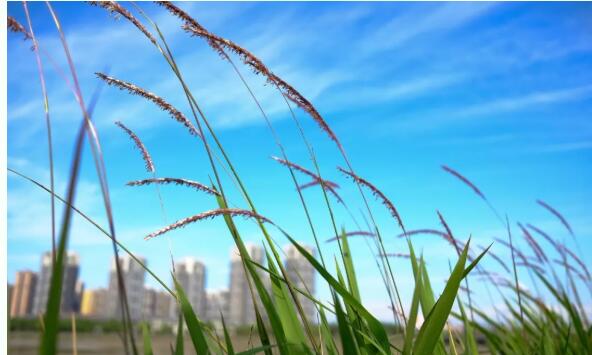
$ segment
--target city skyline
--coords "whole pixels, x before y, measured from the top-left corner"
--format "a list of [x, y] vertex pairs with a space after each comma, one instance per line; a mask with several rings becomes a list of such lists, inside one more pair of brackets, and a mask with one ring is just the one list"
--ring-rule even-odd
[[[207, 265], [192, 257], [182, 257], [175, 261], [174, 275], [185, 291], [189, 301], [199, 317], [207, 321], [218, 323], [221, 313], [230, 326], [253, 325], [256, 321], [241, 260], [237, 250], [235, 246], [230, 250], [229, 260], [232, 272], [228, 276], [228, 286], [224, 289], [207, 289]], [[85, 288], [84, 281], [78, 278], [80, 263], [79, 255], [70, 250], [67, 259], [66, 276], [64, 280], [61, 316], [75, 313], [87, 317], [101, 319], [118, 319], [121, 313], [119, 292], [114, 259], [112, 259], [108, 270], [109, 282], [103, 287]], [[120, 267], [125, 285], [131, 319], [135, 321], [148, 320], [168, 323], [175, 322], [177, 315], [177, 305], [172, 296], [165, 289], [148, 286], [145, 281], [146, 272], [140, 264], [127, 254], [119, 255]], [[41, 257], [40, 271], [24, 270], [17, 271], [15, 283], [8, 285], [10, 291], [9, 313], [11, 317], [35, 317], [43, 311], [48, 285], [51, 275], [51, 252], [44, 252]], [[286, 245], [283, 249], [286, 253], [285, 265], [289, 277], [297, 287], [310, 290], [314, 295], [315, 285], [315, 273], [300, 254], [294, 254], [295, 248]], [[264, 247], [247, 242], [246, 247], [252, 259], [262, 265], [265, 264]], [[307, 317], [315, 322], [315, 308], [311, 301], [302, 299]], [[261, 275], [268, 290], [272, 287], [268, 277], [263, 271]], [[143, 256], [134, 256], [148, 267], [148, 261]], [[307, 250], [314, 254], [313, 247], [303, 245]]]

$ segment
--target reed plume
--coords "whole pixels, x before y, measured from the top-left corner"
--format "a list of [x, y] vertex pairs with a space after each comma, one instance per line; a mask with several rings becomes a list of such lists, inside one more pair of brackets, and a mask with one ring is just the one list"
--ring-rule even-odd
[[557, 210], [545, 202], [539, 199], [536, 202], [560, 220], [560, 221], [569, 232], [572, 237], [574, 236], [573, 230], [572, 229], [570, 225], [567, 221], [565, 217]]
[[383, 257], [392, 257], [399, 258], [408, 259], [410, 258], [410, 254], [402, 253], [388, 253], [380, 255]]
[[198, 182], [186, 179], [178, 178], [174, 178], [165, 177], [161, 178], [152, 178], [141, 180], [131, 181], [126, 184], [128, 186], [140, 186], [154, 184], [172, 184], [189, 187], [213, 195], [220, 196], [219, 192], [205, 185]]
[[[352, 231], [354, 232], [349, 232], [345, 233], [345, 237], [361, 236], [370, 237], [375, 237], [375, 234], [370, 232], [364, 231]], [[327, 239], [326, 241], [327, 243], [335, 241], [343, 236], [335, 236], [335, 237]]]
[[541, 236], [559, 252], [562, 253], [561, 246], [558, 242], [554, 240], [545, 232], [541, 229], [531, 224], [527, 224], [526, 226]]
[[339, 203], [344, 204], [343, 200], [337, 192], [335, 186], [337, 186], [338, 185], [334, 183], [326, 180], [322, 180], [320, 179], [301, 185], [297, 186], [297, 189], [301, 191], [307, 188], [312, 187], [318, 185], [320, 185], [327, 190], [336, 198]]
[[370, 190], [374, 196], [380, 200], [384, 206], [388, 209], [399, 225], [403, 232], [407, 232], [406, 231], [401, 218], [396, 208], [392, 202], [388, 199], [384, 193], [383, 193], [376, 187], [371, 183], [365, 179], [355, 174], [354, 172], [348, 171], [338, 166], [337, 169], [357, 183], [364, 186]]
[[309, 114], [317, 124], [321, 130], [325, 132], [329, 137], [338, 147], [343, 152], [343, 147], [335, 134], [311, 102], [293, 87], [274, 73], [257, 57], [249, 51], [235, 43], [210, 32], [185, 12], [171, 3], [164, 1], [157, 1], [158, 4], [164, 7], [170, 12], [185, 22], [183, 29], [191, 35], [199, 37], [205, 40], [210, 46], [214, 50], [221, 55], [224, 59], [229, 60], [226, 51], [236, 54], [254, 73], [265, 77], [268, 82], [276, 86], [283, 95], [297, 106]]
[[312, 182], [296, 187], [300, 190], [313, 186], [320, 185], [327, 190], [336, 198], [339, 203], [344, 204], [343, 200], [341, 198], [335, 189], [339, 185], [330, 181], [322, 179], [320, 176], [305, 168], [288, 160], [273, 156], [271, 158], [281, 164], [285, 166], [296, 170], [312, 178], [313, 180]]
[[327, 180], [323, 180], [322, 182], [319, 180], [313, 180], [313, 181], [303, 184], [302, 184], [297, 187], [301, 190], [321, 184], [321, 183], [327, 186], [334, 188], [339, 188], [339, 185], [331, 181]]
[[517, 266], [521, 266], [527, 268], [529, 268], [538, 272], [542, 274], [544, 274], [546, 273], [545, 269], [540, 266], [536, 264], [534, 264], [526, 260], [521, 261], [523, 262], [517, 262], [516, 264]]
[[115, 1], [89, 1], [90, 5], [101, 7], [109, 11], [117, 20], [120, 15], [128, 20], [144, 34], [154, 45], [158, 46], [156, 39], [152, 36], [150, 32], [144, 27], [140, 21], [136, 18], [127, 10], [120, 5]]
[[487, 201], [487, 199], [480, 189], [468, 179], [461, 174], [455, 170], [445, 165], [441, 165], [442, 169], [447, 172], [451, 174], [460, 180], [469, 187], [480, 197], [484, 200]]
[[116, 120], [115, 124], [128, 134], [128, 135], [135, 144], [141, 153], [144, 161], [147, 172], [154, 173], [155, 171], [155, 167], [153, 163], [152, 159], [148, 151], [143, 143], [135, 133], [121, 122]]
[[302, 173], [311, 177], [316, 181], [322, 180], [318, 175], [307, 169], [297, 164], [287, 160], [274, 156], [270, 157], [279, 163], [284, 166], [292, 168], [301, 172]]
[[518, 227], [520, 228], [523, 233], [523, 235], [529, 245], [533, 251], [537, 259], [541, 262], [546, 261], [544, 262], [548, 261], [548, 260], [544, 252], [536, 240], [532, 236], [528, 230], [520, 223], [517, 223]]
[[572, 258], [582, 269], [586, 274], [589, 280], [592, 280], [592, 277], [589, 271], [589, 270], [583, 261], [571, 250], [565, 246], [562, 245], [561, 248], [564, 252]]
[[585, 282], [589, 282], [590, 280], [589, 276], [586, 276], [580, 272], [577, 268], [570, 264], [566, 261], [558, 259], [553, 259], [553, 262], [567, 268], [568, 269], [576, 274], [581, 280]]
[[525, 260], [527, 259], [525, 255], [516, 247], [513, 247], [511, 244], [504, 240], [499, 238], [494, 238], [495, 241], [505, 246], [512, 251], [522, 259]]
[[[497, 255], [490, 250], [489, 252], [488, 250], [488, 255], [492, 257], [507, 273], [511, 273], [511, 271], [502, 258]], [[480, 246], [480, 249], [484, 251], [486, 248], [482, 246]]]
[[413, 230], [405, 232], [407, 233], [402, 233], [397, 236], [397, 238], [400, 238], [408, 236], [418, 235], [423, 234], [427, 234], [436, 235], [444, 238], [448, 238], [449, 237], [447, 233], [438, 230], [432, 229], [419, 229], [417, 230]]
[[178, 110], [173, 106], [160, 97], [153, 93], [139, 87], [131, 83], [120, 80], [97, 72], [96, 75], [108, 84], [116, 87], [122, 90], [125, 90], [132, 94], [137, 95], [151, 101], [163, 110], [168, 113], [176, 120], [182, 124], [188, 129], [190, 134], [201, 138], [201, 136], [190, 121]]
[[447, 239], [453, 246], [460, 255], [461, 251], [458, 241], [454, 238], [454, 237], [451, 230], [448, 225], [441, 213], [438, 211], [436, 211], [441, 224], [444, 228], [448, 237]]
[[22, 24], [19, 23], [16, 19], [11, 16], [7, 16], [7, 28], [11, 31], [17, 33], [22, 33], [24, 36], [24, 40], [29, 39], [32, 37]]
[[148, 235], [143, 239], [148, 240], [158, 236], [159, 236], [172, 230], [184, 227], [189, 224], [199, 221], [212, 218], [223, 215], [234, 217], [238, 216], [250, 219], [256, 219], [263, 222], [269, 223], [273, 225], [272, 221], [250, 210], [247, 210], [235, 208], [227, 208], [225, 209], [217, 209], [204, 212], [180, 220]]

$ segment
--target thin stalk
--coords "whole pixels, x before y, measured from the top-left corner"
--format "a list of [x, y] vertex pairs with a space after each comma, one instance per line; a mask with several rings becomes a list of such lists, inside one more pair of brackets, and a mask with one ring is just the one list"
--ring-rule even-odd
[[[115, 240], [115, 229], [107, 182], [102, 150], [96, 130], [88, 113], [85, 106], [76, 71], [64, 33], [60, 22], [50, 3], [46, 1], [47, 7], [51, 15], [59, 34], [61, 43], [65, 53], [70, 70], [74, 87], [78, 98], [78, 102], [86, 124], [86, 130], [93, 155], [95, 166], [99, 180], [104, 203], [104, 207], [108, 218], [111, 234]], [[119, 260], [115, 244], [113, 244], [113, 249], [115, 257], [119, 287], [121, 296], [122, 309], [122, 313], [126, 326], [132, 329], [131, 317], [129, 315], [129, 310], [127, 304], [127, 299], [123, 279], [119, 265]], [[133, 331], [130, 331], [129, 334], [132, 350], [134, 354], [138, 353], [135, 342]]]
[[[23, 5], [29, 29], [30, 36], [33, 43], [33, 48], [35, 55], [38, 72], [44, 104], [44, 110], [45, 116], [48, 147], [48, 156], [50, 175], [50, 187], [51, 191], [54, 191], [54, 174], [53, 151], [52, 136], [51, 123], [49, 109], [49, 101], [46, 86], [44, 72], [39, 50], [39, 46], [33, 28], [28, 8], [27, 3], [23, 1]], [[55, 201], [53, 195], [50, 196], [51, 202], [51, 226], [52, 248], [52, 263], [55, 262], [56, 256], [56, 245], [55, 222]]]
[[518, 281], [518, 277], [515, 259], [515, 250], [513, 244], [511, 231], [508, 217], [506, 214], [506, 222], [508, 238], [510, 246], [512, 262], [513, 267], [514, 279], [516, 290], [520, 312], [520, 318], [522, 326], [523, 335], [525, 338], [525, 327], [523, 311], [522, 304], [522, 299], [521, 295]]

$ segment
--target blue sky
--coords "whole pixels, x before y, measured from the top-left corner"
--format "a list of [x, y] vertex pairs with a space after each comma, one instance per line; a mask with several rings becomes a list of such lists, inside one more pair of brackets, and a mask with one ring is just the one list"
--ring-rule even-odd
[[[246, 47], [312, 101], [342, 141], [358, 173], [377, 185], [397, 206], [408, 229], [439, 227], [436, 210], [441, 210], [457, 237], [485, 245], [504, 232], [490, 211], [471, 191], [439, 168], [442, 163], [452, 166], [477, 184], [495, 206], [514, 222], [534, 223], [560, 239], [567, 236], [559, 223], [534, 203], [539, 197], [559, 209], [570, 221], [583, 249], [592, 247], [591, 185], [592, 177], [592, 4], [576, 3], [182, 3], [183, 7], [207, 28]], [[136, 253], [147, 257], [150, 268], [168, 280], [168, 238], [144, 241], [142, 236], [178, 219], [215, 207], [214, 201], [198, 193], [174, 187], [161, 187], [167, 218], [162, 216], [154, 188], [124, 187], [127, 181], [148, 177], [137, 151], [113, 122], [120, 119], [141, 137], [154, 159], [158, 176], [183, 177], [208, 183], [210, 171], [203, 148], [183, 128], [150, 103], [105, 86], [94, 116], [103, 147], [119, 238]], [[151, 4], [140, 4], [160, 25], [194, 94], [217, 131], [262, 214], [276, 221], [302, 242], [312, 244], [312, 238], [287, 170], [268, 158], [280, 154], [260, 114], [233, 70], [202, 42], [182, 32], [179, 21]], [[126, 20], [114, 21], [104, 10], [80, 3], [55, 3], [87, 98], [98, 83], [93, 73], [110, 67], [110, 74], [153, 91], [190, 115], [181, 88], [159, 53]], [[8, 166], [48, 183], [47, 143], [40, 87], [33, 54], [20, 36], [8, 33]], [[8, 176], [8, 275], [11, 282], [17, 269], [38, 269], [42, 252], [50, 249], [49, 195], [12, 175]], [[169, 234], [175, 257], [195, 256], [208, 266], [208, 289], [227, 288], [229, 256], [232, 241], [221, 220], [201, 223]], [[45, 59], [54, 137], [57, 188], [64, 193], [75, 131], [80, 121], [80, 112], [68, 88]], [[88, 287], [106, 286], [112, 250], [105, 237], [77, 217], [74, 222], [70, 247], [82, 256], [81, 276]], [[312, 168], [304, 145], [278, 92], [241, 66], [244, 74], [272, 120], [292, 161]], [[343, 163], [336, 148], [303, 111], [296, 111], [319, 158], [323, 174], [341, 185], [340, 193], [355, 213], [363, 206], [356, 189], [334, 167]], [[387, 301], [371, 254], [363, 240], [352, 241], [365, 302], [379, 316], [388, 318]], [[87, 149], [76, 205], [105, 225], [98, 184], [91, 157]], [[42, 47], [66, 70], [58, 36], [44, 3], [31, 3], [32, 22]], [[443, 284], [453, 252], [443, 241], [428, 236], [416, 238], [416, 248], [423, 250], [438, 288]], [[373, 200], [372, 207], [391, 252], [406, 252], [404, 242], [394, 237], [400, 232], [386, 211]], [[318, 188], [304, 192], [322, 239], [333, 234]], [[413, 283], [407, 261], [397, 260], [392, 262], [405, 299], [410, 296]], [[262, 237], [253, 223], [239, 222], [244, 238], [259, 243]], [[8, 4], [8, 14], [26, 23], [21, 3]], [[350, 230], [357, 229], [339, 205], [336, 221]], [[234, 204], [245, 207], [240, 195], [225, 179]], [[324, 244], [323, 254], [329, 256], [336, 252], [335, 245]], [[498, 254], [508, 253], [501, 245], [493, 246]], [[320, 298], [329, 296], [323, 287], [319, 289]], [[483, 261], [496, 270], [494, 261]]]

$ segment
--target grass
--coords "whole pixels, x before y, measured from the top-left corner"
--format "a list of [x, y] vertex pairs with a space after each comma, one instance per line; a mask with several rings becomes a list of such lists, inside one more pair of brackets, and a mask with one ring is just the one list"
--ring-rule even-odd
[[[237, 44], [208, 31], [193, 18], [171, 3], [159, 2], [164, 9], [180, 19], [182, 28], [189, 34], [203, 40], [231, 66], [255, 103], [273, 136], [281, 157], [275, 159], [288, 169], [319, 253], [317, 259], [278, 224], [258, 212], [254, 200], [213, 127], [189, 89], [160, 28], [135, 4], [129, 4], [141, 17], [142, 21], [118, 2], [93, 3], [122, 17], [139, 30], [163, 57], [182, 88], [190, 108], [187, 116], [162, 98], [135, 85], [102, 73], [96, 74], [102, 81], [150, 101], [167, 112], [204, 146], [213, 178], [209, 185], [182, 178], [156, 177], [154, 164], [140, 138], [123, 123], [117, 122], [139, 150], [152, 178], [129, 182], [132, 186], [152, 184], [175, 184], [196, 189], [211, 199], [215, 208], [180, 220], [146, 236], [152, 238], [207, 218], [224, 218], [229, 234], [238, 248], [255, 309], [257, 346], [237, 353], [224, 318], [220, 335], [195, 314], [173, 272], [174, 288], [170, 288], [141, 262], [142, 267], [176, 298], [179, 306], [178, 333], [172, 350], [176, 355], [185, 353], [184, 326], [196, 353], [285, 354], [476, 354], [480, 350], [475, 339], [484, 337], [490, 353], [501, 354], [589, 354], [592, 350], [592, 330], [581, 300], [582, 284], [592, 293], [592, 280], [581, 253], [533, 226], [518, 224], [518, 230], [529, 246], [529, 251], [518, 250], [508, 216], [504, 219], [475, 184], [454, 169], [444, 165], [442, 169], [466, 186], [491, 209], [493, 215], [507, 231], [508, 258], [494, 257], [507, 271], [506, 260], [512, 261], [511, 278], [495, 274], [486, 269], [481, 260], [489, 257], [489, 248], [474, 249], [470, 239], [465, 242], [455, 237], [442, 215], [438, 213], [443, 229], [407, 231], [394, 203], [376, 186], [354, 170], [343, 145], [313, 104], [288, 83], [275, 74], [255, 55]], [[58, 335], [63, 328], [59, 316], [64, 257], [70, 234], [70, 221], [74, 213], [79, 214], [112, 240], [116, 261], [119, 248], [137, 260], [133, 253], [117, 240], [99, 137], [91, 118], [98, 96], [85, 105], [66, 40], [57, 15], [48, 3], [48, 8], [58, 31], [70, 69], [70, 79], [63, 77], [80, 106], [82, 119], [74, 150], [66, 197], [55, 194], [52, 177], [48, 187], [14, 170], [8, 169], [48, 192], [53, 206], [56, 200], [63, 203], [64, 211], [54, 250], [55, 258], [46, 312], [42, 318], [40, 354], [57, 354]], [[349, 178], [361, 195], [367, 227], [355, 232], [339, 231], [334, 208], [343, 207], [358, 226], [353, 210], [337, 193], [338, 185], [323, 178], [313, 146], [293, 110], [293, 106], [303, 110], [335, 144], [347, 168], [338, 169]], [[283, 145], [235, 59], [265, 78], [282, 96], [310, 156], [312, 171], [289, 160]], [[351, 255], [348, 237], [362, 236], [371, 248], [393, 312], [394, 328], [378, 320], [365, 306], [360, 294], [355, 262]], [[102, 227], [73, 205], [85, 138], [90, 145], [109, 223], [108, 229]], [[413, 250], [412, 235], [434, 234], [445, 239], [457, 254], [443, 291], [438, 295], [433, 291], [424, 259]], [[317, 272], [330, 290], [332, 302], [320, 302], [309, 290], [299, 288], [287, 275], [278, 245], [273, 237], [277, 232], [288, 240]], [[122, 346], [126, 354], [152, 354], [151, 332], [147, 324], [132, 324], [123, 279], [116, 263], [120, 290]], [[333, 261], [324, 254], [302, 190], [318, 186], [340, 251]], [[246, 218], [256, 222], [263, 237], [268, 262], [267, 266], [257, 264], [249, 256], [234, 218]], [[42, 62], [52, 58], [37, 45], [25, 2], [28, 31], [14, 19], [9, 19], [9, 29], [22, 33], [33, 42], [45, 101], [49, 162], [53, 177], [50, 116]], [[383, 240], [384, 228], [378, 226], [374, 217], [378, 212], [391, 215], [408, 245], [408, 253], [388, 253]], [[411, 304], [403, 304], [390, 260], [391, 255], [408, 258], [415, 282]], [[492, 318], [471, 300], [471, 287], [477, 281], [485, 282], [490, 298], [492, 286], [507, 310]], [[537, 203], [555, 217], [577, 241], [570, 225], [557, 209], [542, 201]], [[302, 297], [313, 301], [319, 316], [318, 320], [308, 319], [301, 304]], [[226, 192], [235, 187], [243, 197], [244, 208], [232, 208]], [[552, 244], [558, 255], [546, 255], [528, 228]], [[522, 280], [525, 271], [531, 278], [531, 282], [553, 298], [544, 300], [542, 292], [525, 288]], [[371, 209], [366, 189], [384, 206], [384, 210]], [[451, 325], [452, 321], [463, 324], [463, 332], [457, 332]], [[140, 327], [143, 346], [138, 346], [136, 336]], [[223, 184], [222, 173], [234, 184]], [[391, 341], [394, 334], [400, 335], [402, 342]], [[418, 330], [416, 324], [421, 314], [424, 319]], [[302, 175], [311, 181], [304, 183], [298, 181]], [[76, 319], [72, 318], [72, 329], [76, 329]], [[336, 325], [329, 323], [328, 318], [335, 318]], [[476, 272], [482, 279], [470, 278]], [[565, 271], [564, 280], [556, 276]], [[268, 277], [271, 290], [265, 285]]]

